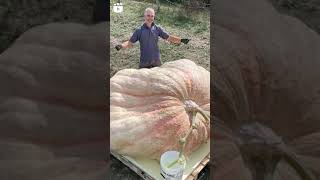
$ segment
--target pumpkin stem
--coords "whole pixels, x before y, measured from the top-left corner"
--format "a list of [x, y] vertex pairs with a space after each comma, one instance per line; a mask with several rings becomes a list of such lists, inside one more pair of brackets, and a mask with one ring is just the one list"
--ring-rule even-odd
[[286, 162], [292, 166], [301, 177], [302, 178], [305, 180], [314, 180], [314, 177], [308, 169], [306, 169], [303, 165], [298, 159], [295, 153], [287, 150], [283, 148], [282, 148], [284, 152], [283, 155], [283, 159], [287, 161]]
[[206, 122], [204, 123], [209, 124], [210, 124], [210, 119], [207, 115], [202, 109], [203, 108], [197, 107], [197, 111], [203, 116]]
[[177, 163], [178, 163], [179, 159], [180, 158], [177, 159], [169, 164], [169, 165], [166, 166], [169, 168], [170, 168]]
[[174, 165], [179, 162], [181, 163], [185, 160], [183, 156], [185, 148], [186, 142], [193, 129], [196, 129], [195, 119], [197, 111], [196, 113], [196, 111], [192, 111], [192, 118], [191, 125], [185, 137], [179, 139], [180, 148], [179, 153], [179, 157], [167, 166], [169, 168], [173, 166]]
[[279, 136], [274, 133], [273, 130], [259, 123], [255, 122], [256, 123], [247, 124], [243, 125], [235, 135], [238, 139], [235, 141], [238, 145], [243, 158], [245, 162], [248, 167], [253, 169], [252, 173], [253, 179], [270, 180], [274, 179], [274, 174], [278, 164], [281, 160], [285, 160], [300, 176], [304, 180], [314, 180], [315, 178], [311, 172], [304, 165], [298, 158], [295, 152], [288, 148]]
[[186, 100], [185, 103], [185, 107], [188, 112], [191, 112], [191, 125], [185, 137], [179, 139], [180, 150], [179, 151], [179, 157], [167, 166], [169, 168], [179, 162], [181, 163], [185, 160], [183, 156], [185, 150], [185, 146], [188, 138], [192, 131], [197, 128], [196, 123], [196, 114], [199, 113], [203, 116], [206, 122], [204, 123], [209, 124], [210, 124], [210, 119], [208, 115], [195, 103], [191, 100]]

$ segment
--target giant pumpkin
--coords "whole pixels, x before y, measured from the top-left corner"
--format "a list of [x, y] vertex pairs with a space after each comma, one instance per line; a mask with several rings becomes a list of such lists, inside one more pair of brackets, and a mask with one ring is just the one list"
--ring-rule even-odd
[[[110, 144], [111, 150], [120, 154], [132, 156], [132, 157], [143, 156], [155, 159], [159, 159], [162, 153], [169, 150], [180, 150], [184, 144], [186, 157], [203, 143], [207, 142], [210, 136], [209, 114], [210, 112], [210, 73], [202, 67], [187, 59], [183, 59], [163, 64], [162, 66], [150, 69], [125, 69], [118, 72], [110, 79]], [[182, 139], [183, 143], [179, 143]]]
[[74, 23], [54, 23], [34, 27], [23, 34], [5, 51], [0, 56], [0, 80], [1, 84], [0, 93], [0, 179], [31, 179], [35, 180], [52, 179], [58, 180], [87, 179], [102, 179], [106, 177], [107, 166], [104, 161], [108, 139], [106, 137], [107, 129], [105, 111], [105, 92], [103, 83], [105, 79], [106, 64], [106, 23], [88, 26]]
[[300, 180], [319, 179], [320, 175], [320, 110], [319, 100], [320, 96], [320, 50], [320, 38], [318, 34], [310, 29], [300, 21], [292, 17], [280, 14], [265, 0], [244, 0], [240, 1], [224, 0], [217, 0], [215, 11], [215, 30], [213, 35], [215, 39], [214, 59], [210, 65], [214, 75], [212, 92], [215, 108], [213, 112], [216, 118], [220, 120], [219, 126], [214, 126], [213, 133], [214, 143], [212, 149], [215, 165], [213, 169], [214, 179], [233, 180], [261, 180], [265, 179], [286, 180]]

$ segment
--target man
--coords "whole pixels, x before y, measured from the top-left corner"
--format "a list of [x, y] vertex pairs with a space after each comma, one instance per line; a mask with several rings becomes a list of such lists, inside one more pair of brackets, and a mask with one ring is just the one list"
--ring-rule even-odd
[[160, 51], [158, 46], [158, 42], [159, 36], [164, 39], [170, 42], [178, 44], [182, 43], [187, 44], [189, 41], [189, 39], [183, 39], [170, 35], [161, 28], [154, 23], [155, 13], [154, 9], [150, 8], [147, 8], [144, 13], [144, 19], [145, 21], [143, 25], [134, 32], [130, 40], [118, 45], [115, 47], [118, 51], [123, 48], [128, 48], [132, 46], [136, 41], [140, 41], [140, 59], [139, 68], [150, 68], [162, 65], [161, 64], [160, 57]]

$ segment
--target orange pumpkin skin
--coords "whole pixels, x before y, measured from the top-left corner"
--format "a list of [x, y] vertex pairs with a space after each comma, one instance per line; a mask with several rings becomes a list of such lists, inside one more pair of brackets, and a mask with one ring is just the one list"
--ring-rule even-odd
[[[134, 157], [139, 156], [149, 157], [155, 159], [159, 159], [162, 153], [169, 150], [179, 150], [179, 138], [185, 136], [190, 126], [190, 117], [188, 112], [185, 107], [185, 102], [190, 99], [209, 114], [210, 108], [210, 76], [208, 71], [189, 60], [185, 59], [175, 61], [163, 64], [162, 66], [150, 69], [126, 69], [118, 72], [110, 79], [110, 120], [110, 143], [111, 151]], [[186, 156], [196, 149], [202, 144], [208, 141], [209, 137], [210, 127], [204, 122], [204, 118], [198, 113], [195, 120], [198, 128], [193, 130], [187, 141], [185, 152]]]
[[[214, 63], [211, 63], [211, 72], [214, 76], [212, 83], [214, 84], [213, 93], [215, 111], [212, 113], [224, 122], [223, 127], [227, 127], [235, 133], [246, 122], [258, 122], [270, 128], [283, 139], [286, 148], [297, 154], [297, 159], [319, 179], [320, 175], [320, 156], [319, 152], [320, 144], [319, 138], [320, 126], [319, 100], [320, 96], [320, 74], [317, 68], [320, 67], [320, 36], [297, 19], [277, 12], [267, 0], [258, 0], [254, 1], [248, 0], [237, 1], [227, 0], [220, 0], [216, 1], [217, 10], [215, 16], [215, 54]], [[213, 133], [214, 144], [211, 149], [216, 160], [216, 165], [213, 171], [215, 179], [234, 180], [232, 179], [255, 180], [252, 167], [247, 167], [243, 155], [235, 143], [236, 136], [220, 127], [214, 126]], [[288, 162], [281, 161], [276, 168], [274, 175], [274, 180], [298, 180], [302, 179]]]
[[107, 22], [94, 25], [87, 25], [75, 23], [51, 23], [32, 28], [24, 33], [6, 50], [0, 54], [0, 82], [4, 84], [0, 89], [0, 117], [1, 121], [0, 132], [0, 157], [2, 161], [0, 166], [1, 172], [7, 173], [0, 173], [0, 179], [31, 179], [36, 180], [51, 179], [98, 179], [107, 176], [107, 164], [102, 157], [106, 157], [106, 146], [109, 140], [106, 136], [105, 103], [105, 91], [102, 87], [105, 80], [106, 63], [105, 54], [108, 43], [105, 42]]

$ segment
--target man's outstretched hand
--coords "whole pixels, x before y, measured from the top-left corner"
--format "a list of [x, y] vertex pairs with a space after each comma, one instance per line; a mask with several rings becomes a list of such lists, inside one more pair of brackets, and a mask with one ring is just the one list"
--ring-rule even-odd
[[191, 40], [189, 39], [181, 39], [181, 42], [185, 44], [186, 44]]
[[118, 52], [121, 48], [122, 50], [122, 45], [116, 45], [115, 47]]

